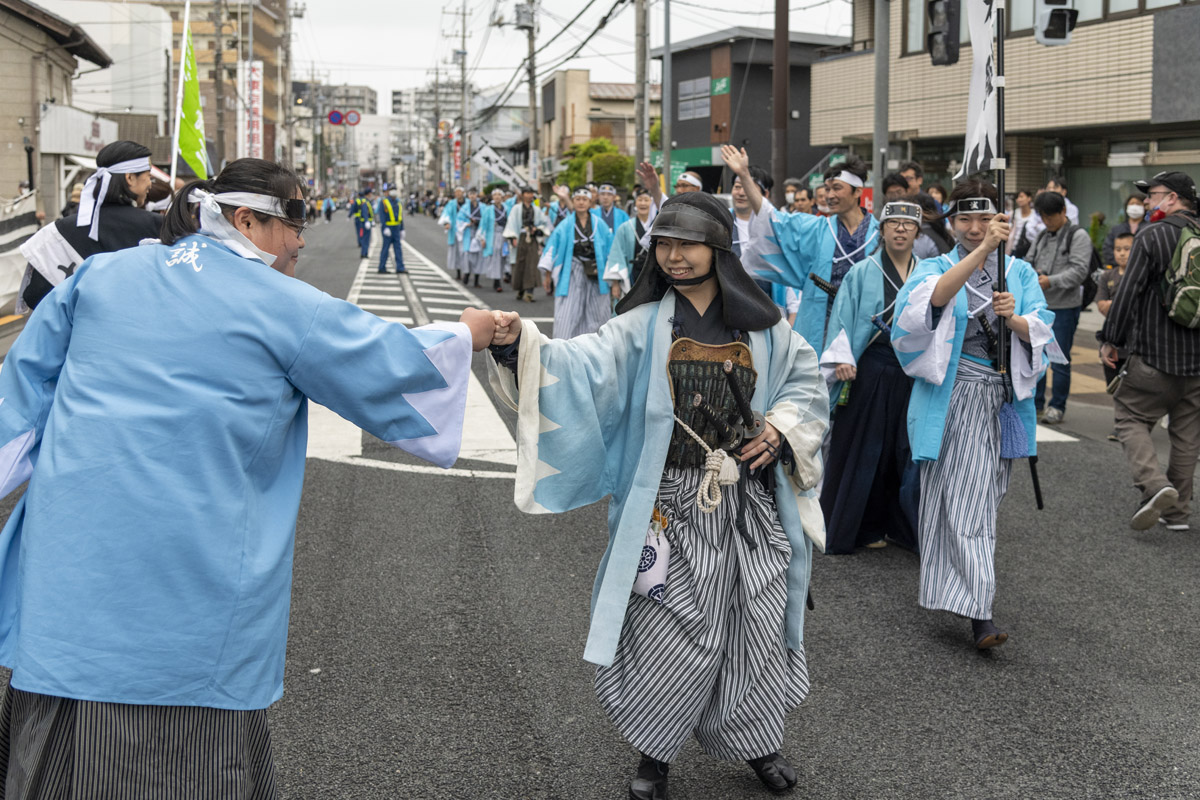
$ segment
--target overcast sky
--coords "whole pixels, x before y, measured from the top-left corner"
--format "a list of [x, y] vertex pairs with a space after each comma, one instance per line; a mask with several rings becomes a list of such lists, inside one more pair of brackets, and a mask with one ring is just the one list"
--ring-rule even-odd
[[[391, 90], [423, 85], [431, 79], [435, 63], [447, 67], [460, 43], [461, 12], [464, 0], [308, 0], [304, 18], [295, 21], [294, 77], [308, 80], [315, 68], [317, 78], [332, 83], [367, 84], [378, 91], [380, 112], [389, 114]], [[469, 79], [478, 86], [489, 87], [507, 82], [527, 53], [525, 33], [512, 28], [514, 0], [466, 0]], [[675, 42], [734, 26], [773, 27], [774, 0], [671, 0], [671, 35]], [[573, 62], [562, 67], [590, 68], [592, 81], [633, 82], [633, 3], [629, 1]], [[846, 36], [850, 34], [850, 0], [791, 0], [791, 30]], [[591, 0], [591, 6], [575, 24], [539, 56], [539, 64], [552, 65], [576, 48], [612, 7], [614, 0]], [[540, 0], [538, 46], [563, 28], [566, 22], [589, 4], [589, 0]], [[660, 46], [663, 40], [662, 0], [651, 0], [651, 47]], [[736, 13], [716, 10], [736, 4]], [[498, 17], [504, 21], [503, 27], [489, 24]]]

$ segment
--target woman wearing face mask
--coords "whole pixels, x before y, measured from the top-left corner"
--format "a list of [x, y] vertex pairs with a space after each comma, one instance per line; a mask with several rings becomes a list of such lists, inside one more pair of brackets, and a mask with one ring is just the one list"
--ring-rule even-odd
[[883, 547], [887, 538], [911, 550], [917, 550], [916, 525], [920, 494], [919, 473], [912, 459], [905, 422], [913, 380], [904, 373], [891, 346], [891, 333], [898, 292], [918, 264], [913, 249], [923, 217], [921, 205], [907, 201], [887, 202], [880, 219], [880, 248], [850, 269], [836, 298], [829, 329], [830, 344], [821, 357], [821, 371], [830, 387], [831, 409], [840, 422], [832, 430], [821, 497], [827, 531], [827, 553], [850, 554], [858, 547]]
[[1102, 254], [1104, 266], [1111, 268], [1116, 264], [1114, 253], [1114, 243], [1117, 237], [1128, 234], [1136, 236], [1137, 232], [1146, 216], [1146, 209], [1143, 196], [1136, 193], [1127, 198], [1125, 205], [1125, 220], [1114, 226], [1108, 233], [1104, 241]]
[[972, 621], [974, 645], [982, 650], [1000, 645], [1009, 637], [993, 623], [992, 611], [996, 585], [994, 562], [997, 509], [1007, 490], [1012, 460], [1001, 456], [1001, 406], [1006, 402], [1006, 386], [996, 364], [998, 318], [1004, 318], [1010, 340], [1010, 371], [1017, 414], [1026, 436], [1024, 457], [1036, 454], [1033, 391], [1051, 356], [1059, 357], [1050, 325], [1053, 320], [1031, 265], [1010, 256], [1005, 260], [1007, 291], [1001, 294], [992, 288], [999, 274], [999, 255], [1012, 230], [1006, 216], [997, 213], [999, 199], [994, 186], [974, 178], [956, 186], [950, 196], [952, 225], [959, 245], [951, 253], [921, 262], [898, 294], [892, 342], [904, 370], [915, 379], [908, 410], [908, 431], [914, 459], [920, 464], [921, 496], [918, 528], [921, 565], [919, 604], [924, 608], [947, 611]]
[[161, 243], [91, 257], [41, 303], [6, 357], [0, 379], [1, 496], [29, 481], [0, 538], [0, 661], [13, 671], [0, 708], [0, 783], [12, 797], [125, 797], [152, 787], [203, 786], [205, 798], [272, 798], [276, 796], [267, 708], [282, 696], [294, 532], [304, 474], [309, 397], [384, 440], [447, 468], [457, 455], [472, 352], [489, 344], [496, 329], [490, 313], [468, 309], [462, 321], [412, 329], [390, 323], [294, 278], [306, 217], [302, 183], [288, 168], [256, 158], [231, 162], [215, 179], [185, 184], [162, 224]]
[[768, 788], [781, 793], [796, 784], [796, 773], [780, 753], [785, 715], [807, 695], [808, 682], [802, 635], [812, 544], [823, 545], [823, 522], [812, 489], [820, 478], [819, 446], [826, 426], [827, 397], [812, 349], [789, 328], [731, 251], [733, 220], [719, 201], [701, 192], [669, 198], [653, 221], [648, 262], [612, 319], [596, 333], [567, 341], [543, 337], [534, 324], [505, 315], [492, 386], [518, 413], [517, 505], [525, 511], [562, 512], [609, 497], [610, 541], [596, 580], [585, 659], [597, 664], [596, 691], [602, 705], [625, 739], [643, 754], [629, 796], [646, 800], [666, 797], [668, 769], [692, 735], [711, 756], [748, 762]]

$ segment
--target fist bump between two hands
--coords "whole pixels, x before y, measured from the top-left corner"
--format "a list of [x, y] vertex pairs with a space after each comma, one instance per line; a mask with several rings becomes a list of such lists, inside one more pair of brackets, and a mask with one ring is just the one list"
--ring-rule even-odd
[[495, 310], [489, 311], [468, 307], [462, 313], [459, 321], [467, 325], [471, 332], [474, 351], [480, 351], [491, 345], [504, 346], [515, 341], [520, 332], [520, 319], [518, 313]]

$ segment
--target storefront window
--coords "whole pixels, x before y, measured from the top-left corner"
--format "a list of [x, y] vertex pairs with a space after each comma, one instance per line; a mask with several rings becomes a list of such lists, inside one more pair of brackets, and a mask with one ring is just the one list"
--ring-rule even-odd
[[1138, 10], [1139, 6], [1138, 0], [1109, 0], [1108, 5], [1108, 14], [1117, 14], [1125, 12]]

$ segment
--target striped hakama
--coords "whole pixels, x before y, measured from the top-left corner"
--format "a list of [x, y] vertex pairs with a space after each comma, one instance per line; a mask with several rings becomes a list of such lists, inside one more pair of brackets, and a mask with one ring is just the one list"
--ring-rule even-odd
[[446, 269], [449, 271], [459, 272], [466, 267], [465, 261], [467, 257], [461, 251], [460, 246], [457, 242], [448, 246]]
[[595, 278], [586, 276], [582, 262], [576, 257], [572, 262], [567, 296], [555, 296], [553, 338], [564, 339], [595, 332], [612, 317], [611, 295], [601, 293]]
[[920, 567], [919, 604], [928, 609], [947, 611], [974, 619], [991, 619], [996, 582], [994, 563], [997, 511], [1008, 487], [1012, 461], [1000, 457], [1000, 432], [999, 411], [1006, 398], [1003, 378], [996, 372], [965, 357], [960, 360], [950, 401], [938, 460], [920, 462], [922, 490], [919, 517]]
[[597, 669], [595, 688], [600, 703], [626, 740], [643, 753], [663, 762], [674, 761], [692, 734], [708, 754], [727, 760], [747, 760], [781, 750], [785, 715], [807, 696], [809, 685], [805, 653], [785, 646], [784, 621], [787, 598], [786, 572], [791, 556], [790, 542], [780, 526], [773, 497], [756, 478], [747, 481], [747, 529], [758, 547], [752, 551], [737, 531], [738, 486], [722, 487], [723, 501], [712, 514], [705, 514], [695, 505], [703, 469], [666, 469], [655, 506], [668, 518], [666, 532], [671, 548], [664, 603], [660, 604], [634, 593], [627, 610], [613, 665]]
[[468, 275], [480, 275], [482, 265], [484, 258], [481, 251], [462, 253], [462, 262], [463, 278], [466, 279]]
[[0, 708], [0, 800], [57, 800], [61, 798], [103, 798], [107, 800], [132, 800], [136, 798], [171, 798], [175, 800], [272, 800], [277, 797], [271, 741], [266, 710], [238, 711], [191, 706], [149, 706], [77, 700], [26, 692], [7, 686]]
[[481, 278], [492, 280], [498, 280], [503, 277], [504, 267], [503, 244], [503, 230], [502, 226], [496, 226], [494, 234], [492, 255], [481, 255], [479, 273]]

